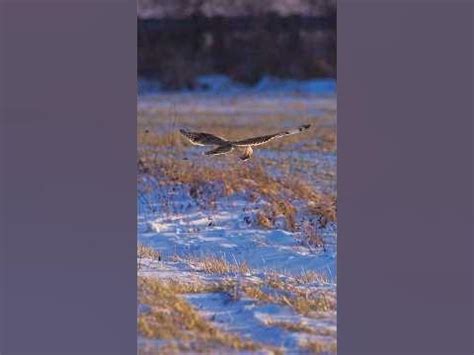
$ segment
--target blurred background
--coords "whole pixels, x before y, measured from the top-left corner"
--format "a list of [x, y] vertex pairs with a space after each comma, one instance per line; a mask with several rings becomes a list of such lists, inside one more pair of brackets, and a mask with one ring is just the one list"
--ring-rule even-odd
[[210, 84], [197, 79], [203, 76], [220, 74], [235, 82], [247, 85], [257, 84], [265, 77], [300, 80], [319, 78], [336, 79], [336, 0], [137, 0], [138, 12], [138, 72], [139, 82], [153, 82], [160, 85], [161, 90], [206, 90]]

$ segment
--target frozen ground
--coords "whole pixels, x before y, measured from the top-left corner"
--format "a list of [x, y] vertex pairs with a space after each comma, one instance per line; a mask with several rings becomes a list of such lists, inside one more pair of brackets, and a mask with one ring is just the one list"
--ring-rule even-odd
[[[300, 243], [294, 233], [281, 229], [267, 229], [255, 228], [250, 225], [255, 214], [259, 208], [260, 203], [250, 203], [243, 194], [216, 201], [216, 205], [210, 210], [202, 209], [191, 197], [186, 195], [186, 191], [177, 187], [172, 187], [166, 194], [168, 212], [163, 211], [153, 214], [148, 211], [139, 216], [139, 242], [156, 249], [164, 256], [182, 255], [196, 257], [211, 255], [221, 256], [227, 259], [238, 262], [246, 261], [252, 269], [262, 271], [270, 270], [291, 273], [300, 273], [306, 270], [323, 271], [335, 276], [335, 251], [334, 247], [335, 235], [335, 228], [332, 224], [324, 230], [326, 238], [326, 252], [319, 250], [314, 250], [307, 246]], [[147, 206], [141, 206], [143, 211]]]
[[[336, 168], [335, 130], [336, 124], [335, 85], [331, 82], [280, 82], [266, 77], [255, 89], [247, 90], [220, 77], [202, 78], [208, 92], [163, 93], [156, 91], [138, 97], [139, 157], [143, 159], [153, 156], [157, 168], [138, 173], [138, 243], [160, 253], [160, 260], [144, 256], [138, 258], [139, 276], [187, 284], [209, 284], [233, 282], [233, 289], [185, 293], [181, 295], [204, 319], [220, 329], [263, 345], [266, 353], [277, 349], [285, 353], [305, 353], [332, 352], [336, 339], [336, 283], [337, 229], [335, 221], [319, 225], [317, 212], [309, 207], [304, 194], [293, 194], [283, 181], [296, 178], [322, 196], [335, 196]], [[225, 132], [235, 130], [239, 135], [257, 132], [295, 126], [300, 122], [312, 122], [316, 133], [298, 140], [258, 149], [248, 166], [263, 169], [266, 176], [290, 191], [283, 195], [265, 193], [265, 185], [258, 181], [246, 181], [243, 188], [227, 191], [234, 181], [230, 177], [243, 164], [235, 157], [203, 158], [200, 147], [189, 146], [169, 137], [180, 126], [204, 129], [211, 132]], [[258, 214], [278, 203], [277, 198], [290, 202], [296, 212], [292, 222], [284, 212], [272, 214], [271, 225], [263, 225]], [[169, 340], [146, 337], [139, 334], [139, 347], [143, 353], [158, 353]], [[193, 176], [196, 165], [198, 170], [210, 169], [211, 182], [207, 183]], [[322, 244], [314, 244], [308, 238], [305, 226], [309, 226], [321, 238]], [[226, 263], [227, 269], [222, 271], [206, 265], [206, 259]], [[322, 293], [334, 305], [327, 307], [313, 306]], [[166, 161], [165, 170], [178, 165], [177, 173], [156, 173]], [[227, 171], [228, 175], [215, 177], [211, 169]], [[139, 133], [145, 129], [155, 135], [152, 140]], [[256, 287], [265, 295], [253, 292]], [[305, 302], [312, 304], [306, 310]]]

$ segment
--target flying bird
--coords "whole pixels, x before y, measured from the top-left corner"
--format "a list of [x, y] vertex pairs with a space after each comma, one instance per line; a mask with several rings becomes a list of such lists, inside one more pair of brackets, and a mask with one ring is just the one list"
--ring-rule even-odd
[[264, 144], [271, 140], [289, 135], [300, 133], [308, 130], [311, 126], [309, 123], [292, 130], [284, 131], [273, 134], [261, 136], [234, 141], [227, 140], [212, 134], [203, 132], [193, 132], [182, 129], [180, 129], [180, 133], [190, 141], [193, 145], [208, 146], [216, 146], [215, 148], [204, 153], [204, 155], [220, 155], [229, 153], [236, 149], [241, 151], [240, 159], [244, 161], [250, 159], [253, 153], [253, 149], [252, 147]]

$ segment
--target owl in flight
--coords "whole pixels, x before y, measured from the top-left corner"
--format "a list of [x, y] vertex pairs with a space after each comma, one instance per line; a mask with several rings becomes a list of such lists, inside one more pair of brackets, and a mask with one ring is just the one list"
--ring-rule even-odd
[[249, 160], [253, 153], [253, 146], [261, 145], [266, 143], [273, 139], [283, 137], [289, 135], [300, 133], [309, 129], [311, 125], [307, 124], [292, 130], [284, 131], [273, 134], [250, 138], [234, 141], [230, 141], [212, 134], [201, 132], [193, 132], [182, 129], [180, 129], [180, 133], [190, 141], [193, 145], [210, 146], [216, 146], [215, 148], [204, 153], [206, 155], [220, 155], [229, 153], [235, 149], [241, 150], [242, 152], [240, 159], [244, 161]]

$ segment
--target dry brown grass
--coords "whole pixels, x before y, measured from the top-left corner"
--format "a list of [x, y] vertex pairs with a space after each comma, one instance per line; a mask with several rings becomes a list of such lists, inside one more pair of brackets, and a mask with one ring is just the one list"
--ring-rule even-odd
[[319, 272], [311, 271], [303, 271], [301, 274], [296, 277], [296, 281], [299, 285], [303, 285], [313, 283], [325, 284], [329, 284], [329, 279], [327, 275]]
[[[238, 192], [246, 191], [253, 194], [253, 198], [264, 197], [268, 204], [258, 213], [257, 220], [261, 226], [272, 228], [278, 216], [283, 216], [286, 221], [286, 229], [292, 231], [296, 230], [296, 209], [291, 201], [298, 200], [305, 202], [309, 211], [322, 219], [324, 226], [327, 222], [336, 220], [336, 205], [335, 196], [327, 195], [317, 191], [307, 183], [296, 177], [281, 178], [277, 179], [267, 174], [264, 167], [257, 163], [242, 165], [239, 169], [227, 168], [215, 168], [191, 162], [174, 159], [156, 158], [156, 160], [141, 158], [143, 163], [160, 184], [174, 183], [188, 185], [191, 196], [196, 200], [207, 199], [205, 205], [212, 206], [219, 194], [228, 195]], [[216, 189], [216, 186], [221, 186], [221, 189]]]
[[[186, 282], [181, 282], [174, 280], [162, 280], [145, 277], [139, 277], [138, 284], [138, 303], [147, 306], [146, 310], [138, 315], [138, 330], [141, 335], [147, 338], [159, 339], [169, 341], [159, 350], [171, 354], [185, 352], [197, 352], [220, 351], [224, 353], [230, 353], [234, 351], [253, 351], [265, 349], [269, 354], [280, 354], [280, 350], [242, 339], [238, 336], [221, 331], [199, 315], [179, 294], [222, 292], [232, 294], [238, 285], [233, 279], [222, 280], [215, 282], [204, 282], [197, 279]], [[291, 287], [286, 287], [283, 282], [278, 285], [274, 283], [261, 283], [250, 281], [241, 286], [241, 291], [249, 297], [264, 303], [273, 303], [289, 306], [297, 312], [310, 317], [313, 312], [323, 312], [335, 309], [335, 303], [323, 293], [311, 294], [296, 291]], [[322, 328], [313, 328], [301, 322], [296, 323], [277, 321], [267, 321], [267, 325], [280, 327], [293, 332], [302, 332], [314, 335], [325, 336], [335, 336], [334, 330]], [[332, 351], [334, 347], [322, 342], [310, 342], [302, 345], [302, 349], [317, 353]], [[293, 289], [291, 294], [271, 293], [266, 288], [274, 286], [281, 290]]]
[[176, 294], [189, 294], [200, 293], [223, 292], [229, 292], [234, 286], [234, 280], [222, 280], [218, 282], [204, 282], [199, 279], [192, 279], [185, 282], [177, 281], [173, 279], [169, 279], [167, 280], [161, 280], [162, 284]]
[[[264, 303], [274, 303], [288, 306], [300, 314], [307, 315], [335, 311], [337, 306], [335, 290], [330, 287], [321, 289], [320, 286], [332, 286], [327, 274], [313, 271], [303, 271], [297, 275], [284, 275], [269, 271], [261, 281], [249, 279], [244, 279], [238, 282], [234, 275], [250, 274], [251, 270], [247, 264], [238, 262], [232, 263], [221, 257], [209, 256], [204, 258], [197, 258], [189, 257], [185, 260], [208, 274], [229, 275], [216, 281], [203, 281], [197, 277], [186, 282], [179, 282], [171, 279], [161, 282], [176, 294], [182, 294], [212, 292], [226, 292], [235, 299], [239, 299], [243, 293], [251, 298]], [[311, 288], [306, 287], [311, 284]]]
[[276, 303], [275, 298], [271, 295], [267, 293], [262, 290], [262, 285], [256, 284], [247, 284], [242, 287], [242, 291], [249, 297], [256, 300], [266, 303]]
[[302, 344], [301, 348], [308, 351], [313, 354], [336, 354], [337, 352], [337, 346], [336, 342], [311, 341], [309, 341]]
[[208, 354], [231, 354], [238, 353], [237, 351], [233, 351], [227, 347], [222, 346], [218, 345], [211, 349], [207, 343], [199, 341], [190, 342], [176, 341], [172, 340], [168, 340], [166, 344], [160, 346], [158, 350], [156, 346], [147, 345], [143, 345], [139, 346], [138, 351], [138, 355], [166, 355], [195, 354], [201, 353]]
[[311, 247], [323, 247], [324, 245], [324, 240], [319, 230], [317, 225], [312, 224], [308, 223], [304, 223], [301, 229], [302, 234], [301, 237], [301, 242]]
[[167, 147], [179, 148], [185, 146], [183, 142], [182, 137], [176, 129], [172, 131], [164, 134], [155, 132], [148, 129], [144, 129], [139, 131], [138, 132], [138, 141], [140, 145], [144, 145], [154, 149], [158, 148]]
[[259, 226], [269, 229], [273, 228], [274, 226], [271, 220], [265, 211], [258, 211], [256, 215], [256, 221]]
[[[196, 130], [212, 133], [226, 138], [230, 140], [235, 140], [282, 131], [282, 123], [288, 120], [288, 115], [282, 114], [262, 115], [251, 121], [247, 120], [245, 125], [237, 125], [232, 123], [242, 118], [237, 114], [231, 114], [225, 119], [220, 112], [216, 113], [212, 111], [191, 111], [179, 115], [179, 125], [193, 127], [199, 126]], [[336, 132], [334, 125], [334, 113], [329, 113], [315, 118], [309, 117], [293, 121], [296, 128], [299, 124], [313, 123], [312, 129], [304, 134], [302, 142], [302, 136], [295, 135], [272, 141], [265, 145], [265, 149], [282, 150], [292, 149], [295, 143], [303, 143], [301, 149], [305, 151], [335, 152], [337, 147]], [[159, 110], [151, 112], [138, 112], [139, 119], [138, 140], [139, 144], [153, 148], [164, 148], [168, 147], [179, 148], [193, 146], [179, 134], [175, 122], [176, 118], [170, 119], [170, 115], [176, 115], [168, 110]]]
[[304, 323], [300, 322], [295, 323], [295, 322], [269, 320], [268, 320], [265, 322], [268, 326], [272, 326], [282, 328], [291, 332], [298, 332], [322, 336], [333, 336], [336, 334], [333, 330], [325, 328], [318, 328], [312, 327]]
[[237, 262], [232, 263], [228, 261], [222, 257], [212, 256], [208, 256], [198, 262], [198, 264], [204, 272], [214, 274], [227, 274], [232, 273], [245, 274], [250, 272], [250, 268], [246, 262], [241, 263], [236, 261]]
[[178, 341], [177, 350], [201, 351], [209, 351], [213, 349], [220, 348], [232, 350], [243, 350], [254, 351], [262, 348], [261, 345], [243, 339], [235, 335], [224, 332], [213, 326], [203, 318], [183, 299], [177, 295], [176, 289], [156, 279], [146, 278], [141, 277], [138, 281], [138, 302], [149, 306], [148, 311], [142, 312], [138, 317], [138, 330], [141, 335], [148, 338], [152, 338]]
[[299, 313], [307, 315], [313, 312], [327, 312], [335, 310], [336, 306], [335, 299], [328, 294], [323, 292], [318, 292], [311, 295], [296, 295], [292, 297], [281, 296], [279, 303], [285, 303]]
[[285, 226], [279, 226], [290, 231], [296, 231], [296, 215], [297, 211], [293, 204], [287, 201], [276, 198], [271, 199], [270, 203], [265, 206], [257, 213], [256, 218], [257, 224], [266, 228], [274, 228], [279, 217], [282, 217], [285, 222]]
[[264, 282], [271, 287], [275, 289], [282, 290], [294, 293], [300, 292], [301, 286], [307, 286], [310, 284], [316, 283], [320, 285], [330, 285], [331, 283], [329, 279], [327, 274], [321, 272], [311, 271], [302, 271], [300, 274], [292, 275], [289, 278], [288, 275], [282, 275], [275, 272], [269, 272], [265, 275]]
[[156, 250], [150, 247], [145, 246], [141, 244], [137, 244], [137, 257], [141, 259], [142, 258], [156, 260], [161, 260], [161, 258], [160, 253]]
[[311, 292], [302, 291], [296, 288], [286, 288], [283, 283], [278, 286], [274, 284], [265, 285], [285, 292], [273, 292], [267, 288], [266, 289], [264, 284], [254, 284], [256, 283], [243, 285], [242, 290], [248, 296], [261, 302], [268, 303], [274, 303], [288, 306], [298, 313], [305, 315], [310, 315], [315, 313], [327, 312], [336, 310], [336, 301], [334, 295], [330, 292], [323, 291]]

